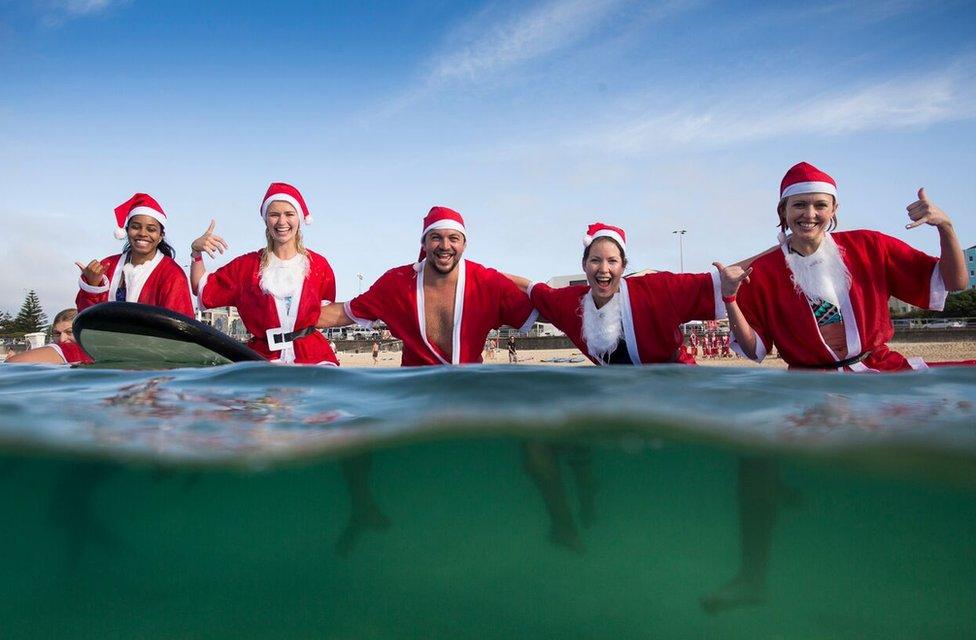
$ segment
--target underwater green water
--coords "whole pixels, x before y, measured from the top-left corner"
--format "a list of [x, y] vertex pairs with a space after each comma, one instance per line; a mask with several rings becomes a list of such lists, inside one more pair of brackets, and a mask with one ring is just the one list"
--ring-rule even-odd
[[[976, 426], [971, 409], [976, 379], [969, 371], [949, 370], [921, 376], [841, 376], [664, 368], [655, 372], [478, 368], [455, 372], [327, 372], [248, 365], [210, 370], [159, 372], [66, 371], [29, 367], [0, 373], [0, 638], [976, 638]], [[731, 578], [739, 568], [738, 469], [743, 455], [776, 469], [784, 490], [778, 505], [763, 602], [707, 614], [699, 601]], [[545, 505], [523, 462], [523, 442], [543, 440], [587, 446], [597, 488], [592, 526], [582, 526], [567, 455], [560, 463], [582, 546], [577, 551], [552, 543]], [[341, 464], [366, 451], [373, 455], [369, 483], [390, 527], [365, 531], [350, 550], [336, 551], [351, 508]]]

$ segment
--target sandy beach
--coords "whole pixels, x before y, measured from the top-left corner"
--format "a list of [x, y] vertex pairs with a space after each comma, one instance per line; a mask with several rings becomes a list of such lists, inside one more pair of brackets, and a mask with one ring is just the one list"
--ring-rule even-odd
[[[964, 360], [976, 358], [976, 341], [928, 343], [892, 343], [890, 347], [908, 357], [917, 356], [931, 362]], [[582, 357], [578, 349], [559, 349], [557, 350], [528, 350], [519, 352], [519, 364], [555, 366], [593, 366], [586, 359], [581, 362], [552, 362], [552, 360], [564, 360]], [[400, 363], [400, 352], [381, 352], [375, 366], [370, 353], [340, 352], [338, 354], [342, 366], [351, 367], [398, 367]], [[744, 358], [698, 359], [698, 364], [706, 366], [733, 366], [786, 368], [785, 364], [779, 357], [767, 357], [760, 365]], [[507, 350], [497, 349], [494, 358], [485, 358], [485, 364], [508, 364]]]

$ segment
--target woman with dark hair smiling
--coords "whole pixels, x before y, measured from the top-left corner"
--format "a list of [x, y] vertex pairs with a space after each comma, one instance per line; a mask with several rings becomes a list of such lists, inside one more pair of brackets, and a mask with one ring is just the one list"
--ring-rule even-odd
[[99, 261], [93, 259], [87, 266], [80, 262], [75, 262], [81, 271], [76, 305], [79, 312], [97, 303], [108, 301], [136, 302], [166, 308], [192, 318], [194, 314], [186, 274], [174, 259], [175, 252], [165, 239], [166, 215], [157, 201], [147, 194], [138, 193], [115, 209], [117, 227], [115, 234], [117, 239], [127, 239], [122, 252]]
[[[654, 272], [623, 278], [627, 264], [625, 231], [621, 228], [601, 223], [590, 224], [585, 236], [582, 264], [588, 284], [556, 288], [515, 276], [508, 276], [526, 291], [540, 315], [564, 332], [581, 352], [596, 365], [641, 365], [665, 363], [696, 364], [685, 350], [680, 325], [689, 321], [721, 319], [725, 316], [719, 273], [681, 274]], [[559, 469], [556, 446], [536, 441], [525, 444], [525, 466], [542, 493], [552, 523], [551, 539], [556, 543], [578, 550], [583, 549], [568, 504]], [[570, 462], [578, 483], [583, 524], [588, 524], [593, 519], [593, 481], [589, 470], [588, 449], [576, 447]]]
[[[756, 258], [748, 271], [715, 263], [722, 272], [723, 293], [734, 338], [733, 349], [758, 362], [774, 347], [790, 368], [842, 372], [888, 372], [927, 368], [931, 364], [890, 350], [887, 344], [894, 332], [887, 303], [892, 296], [924, 309], [942, 310], [948, 291], [965, 289], [968, 279], [963, 254], [950, 218], [919, 189], [916, 200], [907, 206], [909, 230], [924, 224], [936, 227], [940, 240], [940, 258], [930, 256], [893, 237], [872, 230], [837, 231], [837, 184], [830, 175], [803, 161], [790, 168], [781, 182], [778, 206], [780, 248]], [[742, 552], [740, 570], [734, 578], [701, 601], [708, 612], [763, 602], [774, 524], [784, 496], [776, 465], [768, 459], [745, 458], [740, 461], [738, 496]], [[938, 365], [976, 365], [976, 360]]]

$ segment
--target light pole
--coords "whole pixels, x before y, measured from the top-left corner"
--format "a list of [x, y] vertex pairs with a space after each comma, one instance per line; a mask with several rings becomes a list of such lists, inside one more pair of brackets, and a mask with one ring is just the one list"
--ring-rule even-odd
[[358, 280], [358, 294], [362, 294], [362, 282], [364, 278], [364, 274], [362, 273], [357, 273], [356, 276]]
[[679, 230], [675, 230], [671, 233], [677, 234], [679, 241], [679, 273], [683, 273], [683, 235], [686, 234], [686, 230], [683, 229]]

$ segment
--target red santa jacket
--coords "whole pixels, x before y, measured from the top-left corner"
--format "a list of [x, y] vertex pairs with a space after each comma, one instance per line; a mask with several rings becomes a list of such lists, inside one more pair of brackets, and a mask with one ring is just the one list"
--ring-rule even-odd
[[526, 332], [534, 323], [536, 315], [528, 298], [506, 277], [495, 270], [468, 260], [461, 260], [457, 268], [459, 272], [455, 302], [452, 353], [450, 359], [428, 340], [424, 306], [423, 261], [416, 270], [414, 265], [405, 265], [387, 271], [366, 292], [346, 303], [345, 310], [349, 317], [365, 327], [377, 320], [385, 322], [393, 335], [403, 341], [402, 366], [481, 363], [487, 334], [505, 324]]
[[52, 348], [59, 354], [66, 364], [72, 365], [75, 364], [92, 364], [93, 360], [76, 342], [70, 341], [59, 343], [53, 343], [49, 345]]
[[293, 300], [289, 310], [284, 303], [260, 288], [260, 268], [262, 251], [255, 251], [241, 256], [213, 272], [205, 275], [198, 287], [198, 303], [202, 309], [226, 306], [235, 306], [246, 328], [253, 336], [247, 345], [266, 358], [285, 363], [338, 365], [338, 360], [327, 339], [318, 330], [294, 341], [293, 346], [281, 351], [273, 351], [268, 348], [267, 333], [269, 329], [281, 329], [288, 332], [316, 326], [322, 306], [335, 300], [335, 280], [332, 268], [324, 257], [312, 251], [308, 252], [309, 270], [304, 280], [299, 300]]
[[[721, 302], [721, 290], [718, 274], [676, 274], [668, 272], [658, 272], [639, 276], [621, 279], [620, 288], [622, 318], [624, 335], [631, 361], [635, 364], [644, 364], [678, 362], [695, 365], [694, 358], [682, 348], [683, 338], [679, 325], [689, 321], [718, 319], [725, 316], [725, 306]], [[604, 364], [588, 350], [582, 331], [582, 297], [590, 292], [586, 284], [555, 289], [541, 283], [534, 283], [530, 288], [530, 298], [541, 315], [565, 333], [581, 352], [596, 364]]]
[[[844, 321], [848, 358], [871, 352], [864, 360], [849, 367], [853, 371], [890, 371], [927, 367], [920, 358], [907, 359], [887, 346], [894, 333], [887, 302], [891, 296], [925, 309], [942, 309], [947, 294], [938, 266], [939, 260], [915, 249], [900, 240], [875, 231], [856, 230], [832, 233], [852, 280], [849, 292], [840, 291], [840, 310]], [[757, 360], [761, 360], [774, 344], [783, 359], [792, 367], [822, 366], [840, 360], [824, 342], [811, 307], [804, 294], [795, 288], [785, 258], [784, 250], [770, 252], [754, 260], [750, 283], [742, 285], [737, 297], [740, 308], [757, 335]], [[732, 347], [742, 353], [735, 342]]]
[[[187, 277], [182, 268], [172, 259], [157, 251], [155, 258], [148, 263], [150, 272], [139, 290], [127, 290], [127, 301], [162, 307], [193, 318], [194, 314]], [[121, 282], [123, 270], [121, 266], [125, 264], [126, 254], [116, 254], [100, 261], [105, 268], [103, 282], [97, 286], [89, 285], [82, 276], [79, 280], [79, 291], [76, 297], [76, 306], [79, 312], [95, 304], [108, 301], [115, 301], [117, 291]]]

